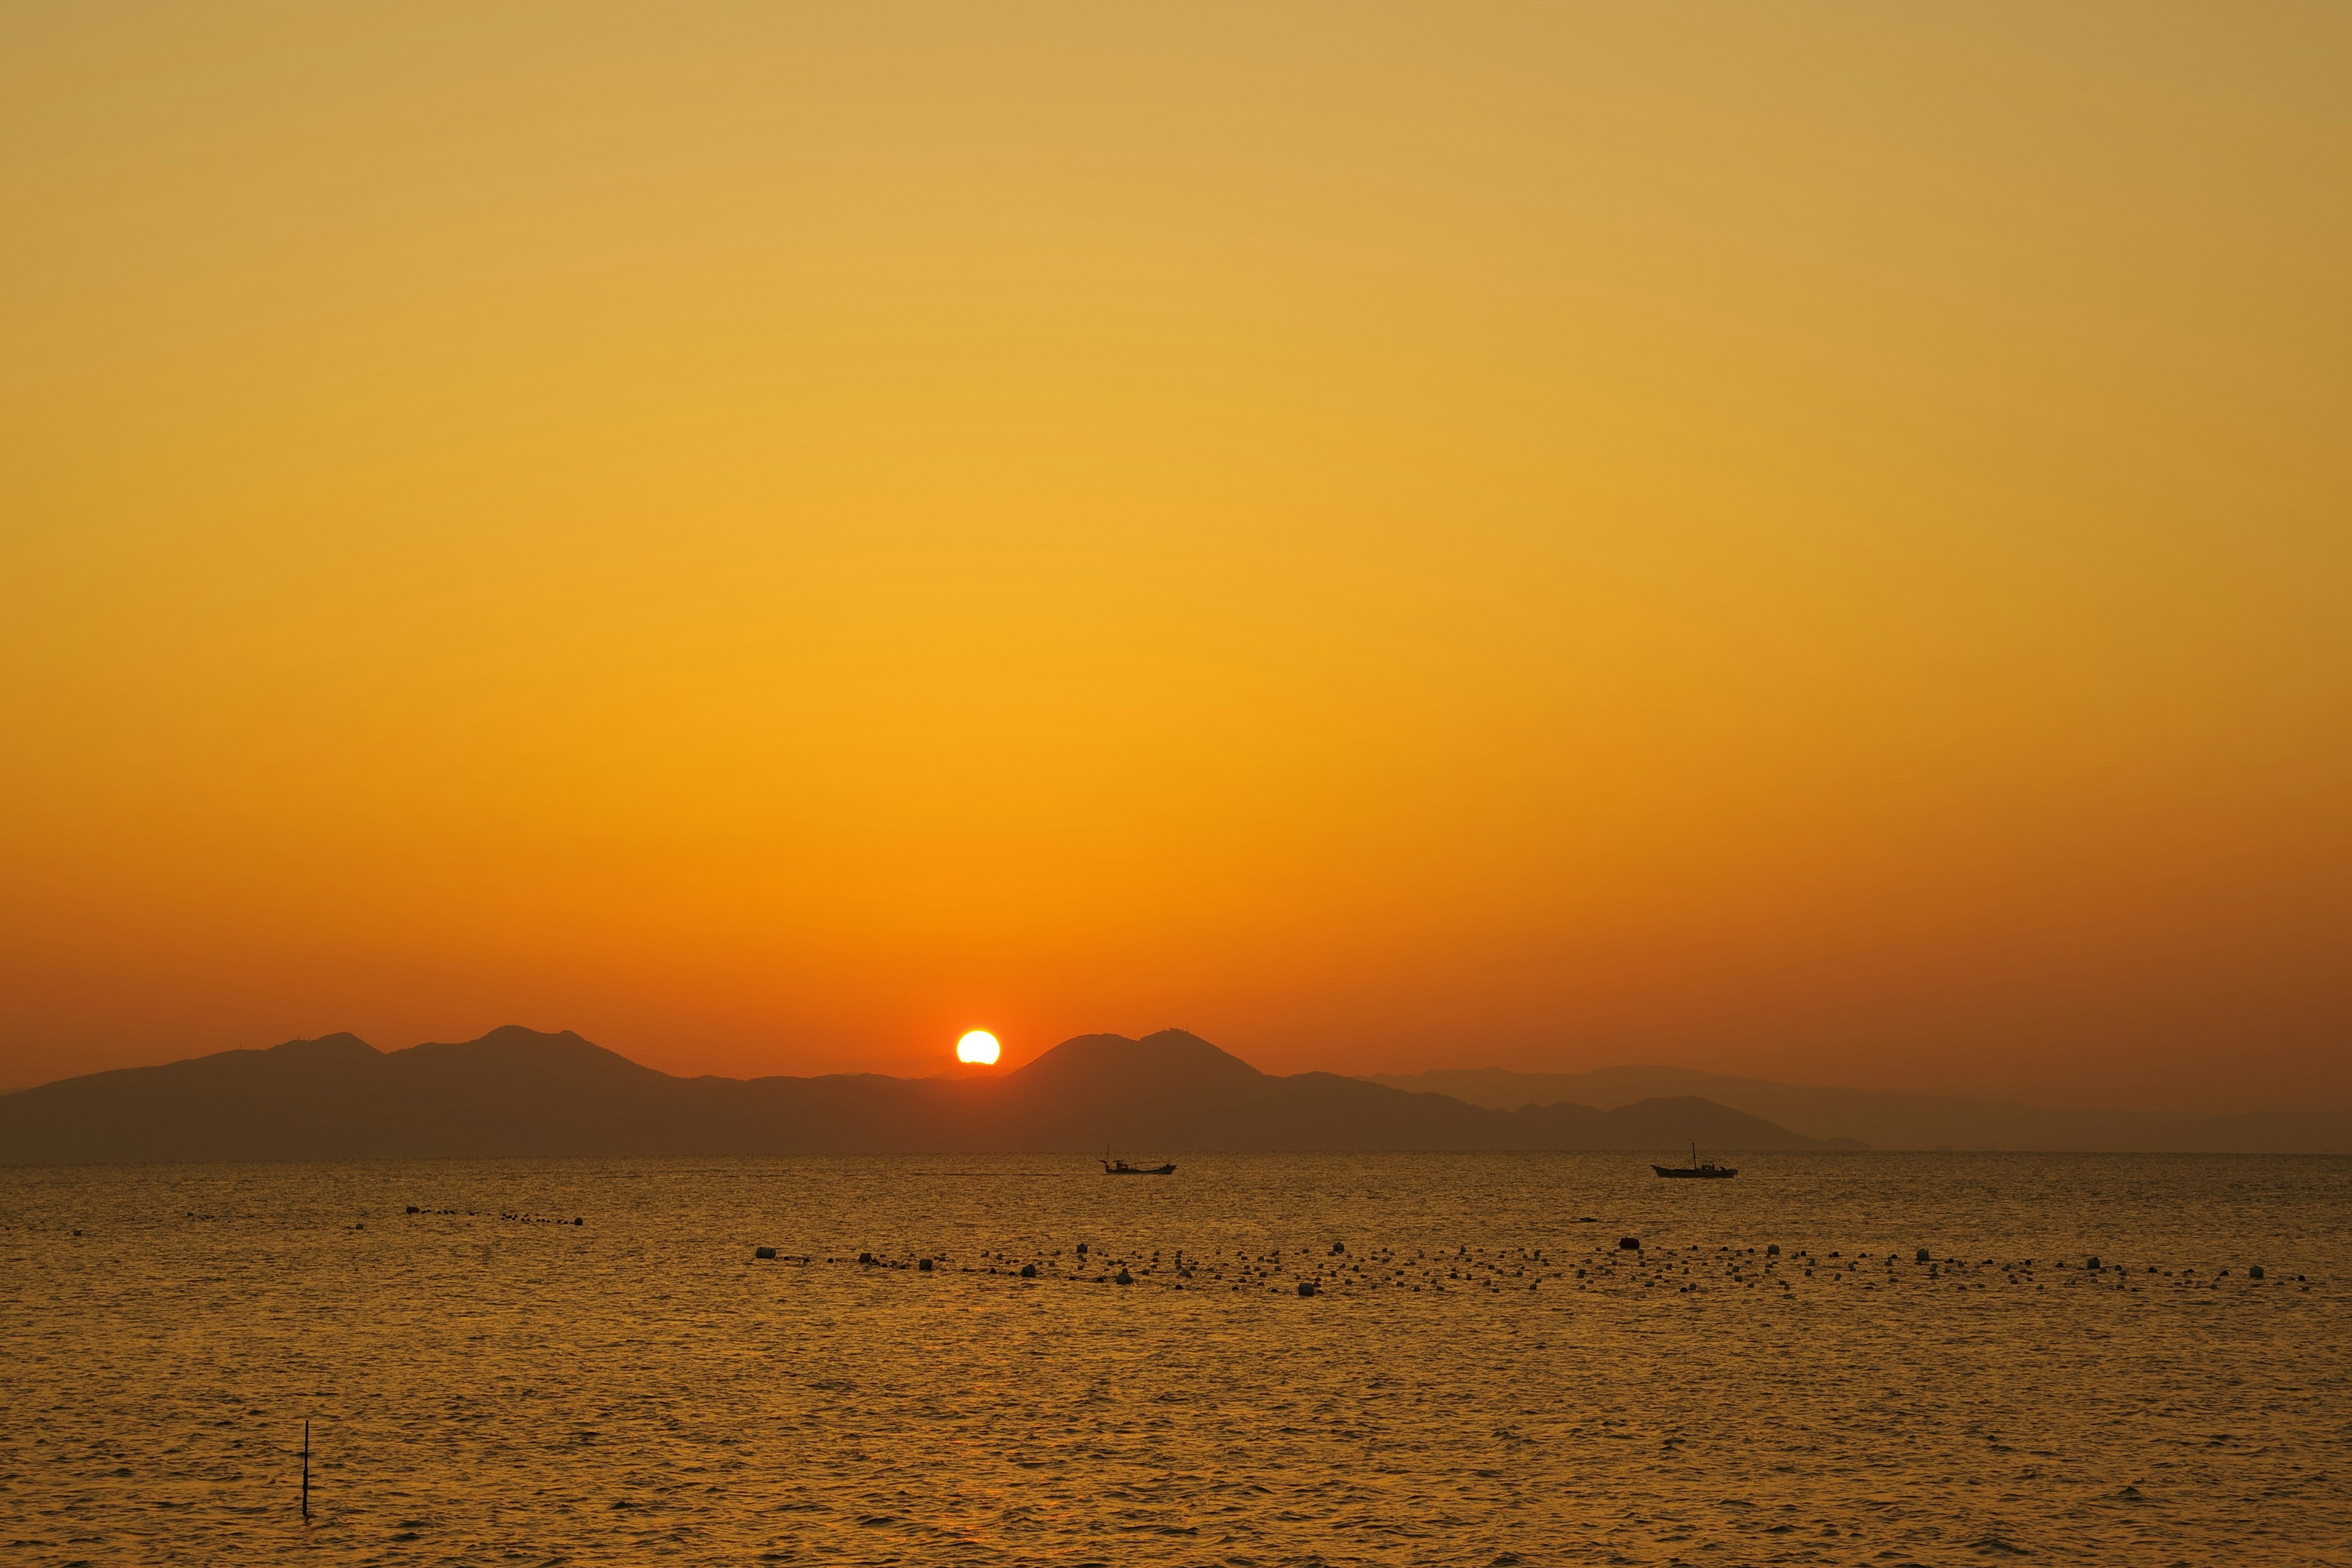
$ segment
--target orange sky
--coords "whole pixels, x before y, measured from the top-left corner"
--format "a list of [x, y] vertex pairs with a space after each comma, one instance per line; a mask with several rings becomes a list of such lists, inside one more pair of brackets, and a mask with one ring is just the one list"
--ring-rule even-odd
[[993, 1027], [1018, 1061], [1068, 1033], [1186, 1026], [1275, 1070], [1673, 1062], [1767, 1076], [2142, 1106], [2352, 1106], [2352, 14], [2338, 6], [1787, 6], [143, 5], [19, 5], [0, 54], [0, 1086], [348, 1027], [388, 1047], [528, 1022], [682, 1071], [931, 1070], [966, 1026]]

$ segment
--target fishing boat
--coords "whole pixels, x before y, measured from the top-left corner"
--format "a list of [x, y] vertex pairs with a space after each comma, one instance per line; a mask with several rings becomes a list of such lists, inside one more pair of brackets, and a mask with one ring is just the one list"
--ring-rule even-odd
[[1694, 1142], [1691, 1147], [1690, 1163], [1685, 1166], [1652, 1165], [1654, 1172], [1661, 1178], [1702, 1179], [1719, 1179], [1734, 1177], [1738, 1173], [1736, 1168], [1720, 1165], [1712, 1161], [1699, 1162]]
[[1122, 1158], [1112, 1158], [1107, 1150], [1101, 1163], [1106, 1175], [1171, 1175], [1177, 1167], [1171, 1163], [1165, 1163], [1157, 1166], [1138, 1166]]

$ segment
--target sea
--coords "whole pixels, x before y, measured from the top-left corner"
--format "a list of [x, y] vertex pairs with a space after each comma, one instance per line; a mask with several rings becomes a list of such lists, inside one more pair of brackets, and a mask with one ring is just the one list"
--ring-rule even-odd
[[2352, 1159], [2326, 1157], [1868, 1153], [1748, 1154], [1731, 1181], [1660, 1181], [1642, 1157], [1614, 1154], [1176, 1155], [1172, 1175], [1112, 1177], [1082, 1155], [130, 1165], [0, 1170], [0, 1561], [17, 1565], [163, 1563], [1781, 1564], [2352, 1564]]

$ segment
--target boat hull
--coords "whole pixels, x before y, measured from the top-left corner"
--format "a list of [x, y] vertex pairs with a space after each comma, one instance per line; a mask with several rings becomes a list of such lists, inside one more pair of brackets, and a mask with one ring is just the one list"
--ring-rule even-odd
[[1665, 1167], [1654, 1165], [1653, 1169], [1659, 1177], [1674, 1179], [1727, 1179], [1738, 1175], [1737, 1168], [1709, 1167], [1706, 1168]]

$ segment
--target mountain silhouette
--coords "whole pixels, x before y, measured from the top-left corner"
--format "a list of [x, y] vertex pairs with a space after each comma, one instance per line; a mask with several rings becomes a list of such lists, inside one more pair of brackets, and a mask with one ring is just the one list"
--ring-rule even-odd
[[1007, 1074], [908, 1079], [873, 1074], [743, 1079], [671, 1077], [566, 1033], [546, 1034], [510, 1025], [472, 1041], [382, 1052], [349, 1033], [80, 1077], [0, 1096], [0, 1163], [751, 1154], [808, 1152], [1131, 1151], [1266, 1151], [1679, 1150], [1692, 1141], [1716, 1151], [1820, 1148], [1825, 1143], [1699, 1097], [1657, 1096], [1605, 1110], [1571, 1102], [1498, 1110], [1328, 1073], [1271, 1076], [1192, 1034], [1170, 1029], [1139, 1040], [1113, 1035], [1079, 1036]]
[[1618, 1066], [1579, 1074], [1529, 1074], [1497, 1068], [1443, 1069], [1408, 1076], [1375, 1075], [1369, 1081], [1415, 1092], [1435, 1092], [1496, 1110], [1569, 1100], [1608, 1109], [1667, 1096], [1698, 1096], [1817, 1138], [1832, 1132], [1859, 1138], [1878, 1149], [2159, 1152], [2352, 1152], [2352, 1114], [2339, 1111], [2176, 1112], [2047, 1109], [2006, 1102], [1925, 1093], [1800, 1086], [1664, 1066]]

